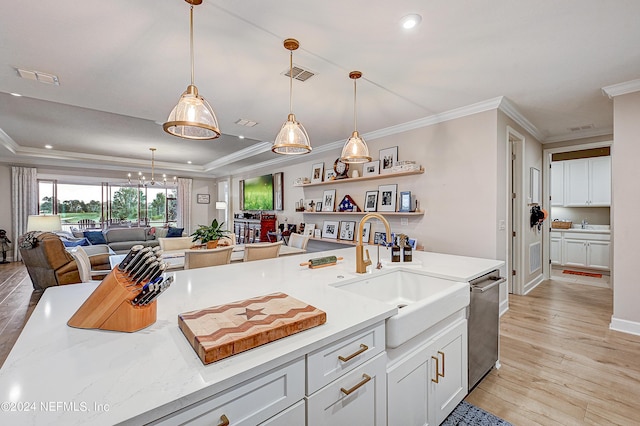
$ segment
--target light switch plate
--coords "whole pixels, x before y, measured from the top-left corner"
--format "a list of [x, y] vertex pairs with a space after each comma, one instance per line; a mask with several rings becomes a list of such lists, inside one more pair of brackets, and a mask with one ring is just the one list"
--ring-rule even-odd
[[408, 218], [401, 218], [401, 225], [403, 226], [407, 226], [408, 224]]

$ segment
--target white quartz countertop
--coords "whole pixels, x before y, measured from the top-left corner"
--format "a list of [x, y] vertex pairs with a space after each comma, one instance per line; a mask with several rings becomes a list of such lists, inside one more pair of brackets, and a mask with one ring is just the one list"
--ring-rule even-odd
[[580, 224], [576, 224], [568, 229], [564, 229], [552, 228], [550, 232], [575, 232], [589, 234], [610, 234], [610, 225], [587, 225], [583, 229]]
[[[157, 321], [146, 329], [133, 333], [127, 333], [71, 328], [65, 324], [96, 287], [97, 283], [75, 284], [47, 289], [0, 371], [0, 401], [2, 405], [2, 424], [27, 424], [141, 424], [178, 410], [319, 348], [358, 330], [377, 323], [395, 314], [395, 307], [330, 287], [341, 280], [356, 278], [353, 247], [339, 250], [170, 273], [176, 276], [174, 283], [158, 300]], [[328, 317], [325, 324], [207, 365], [203, 364], [178, 327], [177, 317], [180, 313], [267, 294], [283, 292], [325, 311]], [[502, 266], [501, 261], [414, 251], [414, 258], [422, 262], [421, 271], [434, 276], [460, 281], [468, 281]], [[342, 256], [346, 259], [335, 266], [311, 270], [298, 264], [308, 259], [327, 255]]]

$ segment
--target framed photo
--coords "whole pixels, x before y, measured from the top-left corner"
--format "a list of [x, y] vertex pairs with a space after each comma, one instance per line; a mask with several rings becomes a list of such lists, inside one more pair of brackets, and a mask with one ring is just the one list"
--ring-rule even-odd
[[314, 235], [315, 225], [314, 223], [305, 223], [304, 230], [304, 231], [302, 235], [307, 236], [312, 236]]
[[412, 211], [411, 208], [411, 192], [409, 191], [402, 191], [400, 194], [400, 206], [398, 211], [401, 212], [408, 212]]
[[314, 212], [315, 210], [315, 208], [316, 200], [312, 199], [305, 199], [304, 202], [304, 211], [309, 212]]
[[365, 196], [365, 200], [364, 211], [367, 212], [373, 212], [377, 211], [378, 195], [378, 191], [367, 191]]
[[200, 204], [210, 204], [210, 194], [197, 194], [197, 203]]
[[322, 230], [320, 229], [315, 229], [314, 232], [314, 237], [317, 238], [321, 238], [322, 236]]
[[325, 190], [323, 194], [323, 198], [322, 202], [323, 206], [323, 211], [328, 212], [333, 212], [335, 209], [335, 202], [336, 190], [334, 189], [332, 190]]
[[383, 149], [379, 151], [380, 160], [380, 173], [386, 173], [391, 172], [393, 167], [398, 160], [398, 146], [394, 147]]
[[316, 201], [315, 206], [315, 211], [318, 212], [322, 212], [322, 210], [323, 204], [321, 200], [320, 201]]
[[376, 175], [380, 174], [379, 173], [379, 167], [380, 161], [376, 160], [363, 164], [363, 176]]
[[370, 241], [371, 222], [367, 222], [364, 224], [362, 238], [363, 243], [367, 243], [367, 245]]
[[388, 185], [383, 185], [379, 186], [379, 202], [378, 211], [383, 212], [396, 212], [397, 192], [397, 184], [390, 184]]
[[374, 244], [378, 245], [379, 244], [384, 246], [385, 244], [386, 246], [386, 233], [384, 232], [375, 232], [374, 235]]
[[413, 250], [417, 250], [417, 240], [415, 239], [409, 238], [408, 241], [409, 245], [411, 246]]
[[333, 239], [337, 239], [338, 235], [339, 226], [339, 222], [337, 221], [324, 221], [323, 223], [322, 236], [324, 238]]
[[312, 165], [311, 182], [312, 183], [318, 183], [323, 181], [324, 169], [324, 163], [317, 163]]
[[336, 175], [335, 171], [332, 169], [328, 169], [326, 170], [325, 171], [325, 177], [324, 181], [330, 181], [335, 179]]
[[284, 210], [284, 205], [283, 201], [284, 195], [283, 176], [283, 172], [273, 173], [273, 204], [274, 210]]
[[354, 240], [356, 221], [340, 221], [340, 230], [339, 239], [344, 240], [352, 241]]

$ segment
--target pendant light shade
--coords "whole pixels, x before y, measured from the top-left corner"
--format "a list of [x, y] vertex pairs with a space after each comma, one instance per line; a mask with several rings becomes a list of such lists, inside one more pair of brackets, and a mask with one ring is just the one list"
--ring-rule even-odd
[[200, 140], [214, 139], [220, 137], [220, 132], [215, 114], [211, 106], [203, 97], [199, 95], [198, 90], [194, 83], [194, 58], [193, 35], [193, 6], [201, 4], [202, 0], [184, 0], [190, 4], [190, 46], [191, 68], [191, 83], [187, 88], [180, 98], [177, 104], [171, 112], [166, 123], [163, 124], [163, 129], [170, 134], [187, 139]]
[[292, 66], [293, 50], [298, 49], [299, 45], [298, 41], [294, 39], [286, 39], [283, 46], [290, 51], [290, 112], [287, 119], [274, 141], [272, 148], [273, 153], [288, 155], [296, 155], [309, 153], [312, 149], [308, 135], [302, 124], [297, 121], [292, 110], [292, 83], [293, 77]]
[[359, 134], [357, 130], [356, 97], [357, 94], [356, 89], [356, 80], [360, 78], [363, 74], [359, 71], [353, 71], [348, 75], [354, 82], [354, 130], [351, 136], [344, 145], [341, 156], [341, 161], [348, 163], [361, 163], [370, 162], [372, 158], [369, 154], [368, 147], [364, 139]]

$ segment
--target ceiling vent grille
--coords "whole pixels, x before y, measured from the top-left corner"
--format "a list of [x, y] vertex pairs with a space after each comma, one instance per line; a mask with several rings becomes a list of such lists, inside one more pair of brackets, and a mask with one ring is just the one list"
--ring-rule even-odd
[[582, 131], [589, 130], [594, 128], [594, 126], [593, 124], [589, 124], [589, 125], [578, 126], [574, 127], [570, 127], [569, 130], [572, 132]]
[[257, 122], [241, 118], [236, 121], [235, 124], [242, 126], [249, 127], [253, 127], [257, 125], [258, 124]]
[[32, 70], [28, 70], [17, 68], [16, 69], [17, 74], [22, 78], [33, 80], [46, 84], [59, 85], [59, 81], [58, 76], [38, 71]]
[[294, 80], [295, 79], [304, 82], [315, 75], [316, 75], [314, 72], [301, 68], [297, 66], [293, 66], [292, 70], [292, 74], [290, 74], [290, 70], [288, 69], [282, 74], [288, 78], [292, 75]]

